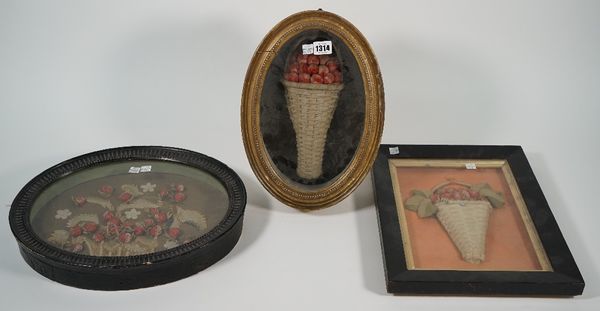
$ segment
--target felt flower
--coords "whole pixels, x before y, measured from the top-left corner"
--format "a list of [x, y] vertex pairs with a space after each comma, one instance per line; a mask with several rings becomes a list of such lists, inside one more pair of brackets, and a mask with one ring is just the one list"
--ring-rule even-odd
[[67, 219], [72, 214], [70, 210], [66, 209], [61, 209], [63, 210], [57, 210], [55, 217], [57, 219]]
[[156, 184], [152, 184], [149, 182], [145, 184], [140, 186], [143, 192], [154, 192], [155, 187], [156, 189]]
[[140, 214], [142, 213], [138, 211], [138, 210], [134, 208], [135, 209], [131, 209], [125, 212], [125, 215], [127, 219], [137, 219]]

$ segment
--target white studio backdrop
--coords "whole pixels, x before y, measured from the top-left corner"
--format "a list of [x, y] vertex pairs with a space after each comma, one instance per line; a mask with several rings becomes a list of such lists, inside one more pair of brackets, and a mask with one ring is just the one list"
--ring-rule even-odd
[[[359, 309], [396, 310], [402, 308], [431, 310], [448, 309], [590, 309], [600, 301], [599, 268], [597, 191], [600, 153], [600, 1], [215, 1], [0, 1], [0, 204], [0, 241], [4, 248], [0, 261], [0, 300], [5, 310], [111, 310], [200, 308], [212, 310], [254, 310]], [[383, 74], [386, 99], [386, 119], [382, 143], [397, 144], [509, 144], [522, 145], [587, 283], [583, 296], [574, 299], [434, 297], [395, 297], [385, 293], [384, 274], [370, 176], [352, 195], [332, 208], [304, 214], [283, 205], [261, 188], [245, 157], [240, 128], [240, 99], [246, 69], [257, 45], [276, 23], [297, 11], [320, 8], [339, 14], [359, 28], [372, 45]], [[191, 149], [217, 158], [236, 170], [245, 182], [249, 197], [242, 239], [229, 256], [203, 272], [177, 282], [153, 288], [122, 292], [96, 292], [67, 287], [41, 277], [21, 260], [7, 220], [10, 202], [22, 186], [41, 171], [63, 160], [95, 150], [126, 145], [163, 145]]]

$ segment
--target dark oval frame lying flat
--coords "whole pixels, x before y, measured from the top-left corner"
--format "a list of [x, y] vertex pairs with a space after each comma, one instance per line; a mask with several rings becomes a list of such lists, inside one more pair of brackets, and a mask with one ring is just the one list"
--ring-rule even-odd
[[[208, 156], [187, 150], [167, 147], [143, 146], [141, 147], [127, 147], [103, 150], [83, 155], [66, 161], [50, 168], [34, 178], [19, 192], [12, 204], [9, 216], [10, 227], [17, 240], [23, 258], [33, 269], [48, 278], [64, 284], [81, 288], [105, 290], [119, 290], [146, 287], [172, 282], [196, 273], [208, 267], [227, 255], [237, 242], [241, 234], [246, 197], [244, 185], [236, 173], [224, 164]], [[38, 195], [48, 186], [56, 181], [76, 172], [107, 163], [125, 161], [139, 161], [151, 160], [172, 162], [205, 171], [220, 180], [228, 192], [229, 204], [227, 215], [218, 225], [206, 234], [190, 242], [168, 250], [143, 255], [110, 257], [81, 255], [59, 249], [43, 241], [34, 234], [29, 221], [30, 209]]]
[[[330, 206], [342, 200], [357, 187], [369, 171], [375, 159], [383, 130], [384, 116], [384, 95], [382, 78], [376, 59], [366, 39], [350, 22], [335, 14], [320, 10], [302, 12], [289, 16], [274, 27], [265, 37], [258, 47], [251, 61], [246, 75], [242, 97], [241, 112], [241, 123], [243, 139], [246, 153], [252, 168], [259, 180], [270, 193], [282, 202], [293, 207], [305, 209], [316, 209]], [[260, 128], [260, 102], [263, 87], [269, 67], [285, 43], [304, 31], [313, 29], [324, 30], [340, 38], [351, 51], [358, 64], [364, 84], [365, 102], [365, 113], [363, 133], [353, 158], [344, 170], [335, 178], [326, 184], [308, 188], [290, 180], [278, 172], [265, 147]]]

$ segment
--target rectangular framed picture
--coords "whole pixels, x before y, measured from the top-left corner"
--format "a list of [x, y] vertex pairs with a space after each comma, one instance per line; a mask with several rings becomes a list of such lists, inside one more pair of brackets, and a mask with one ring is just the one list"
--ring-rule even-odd
[[382, 145], [373, 168], [373, 176], [384, 257], [388, 292], [399, 294], [451, 294], [572, 296], [581, 294], [584, 286], [583, 279], [560, 231], [521, 147], [517, 146], [437, 146], [415, 145]]

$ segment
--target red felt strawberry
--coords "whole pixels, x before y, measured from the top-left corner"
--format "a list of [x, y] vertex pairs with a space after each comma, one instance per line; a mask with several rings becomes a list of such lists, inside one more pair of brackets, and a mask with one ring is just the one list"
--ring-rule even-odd
[[452, 194], [452, 198], [455, 200], [461, 200], [462, 198], [461, 192], [459, 191], [454, 191]]
[[140, 226], [135, 226], [134, 229], [134, 234], [137, 236], [143, 235], [145, 232], [145, 231], [144, 227]]
[[313, 74], [317, 74], [319, 71], [319, 66], [314, 64], [312, 64], [308, 66], [308, 73], [312, 75]]
[[180, 235], [181, 231], [179, 228], [176, 228], [175, 227], [168, 229], [168, 231], [167, 232], [170, 237], [175, 239]]
[[73, 202], [78, 206], [80, 207], [87, 203], [87, 200], [85, 196], [81, 195], [77, 195], [73, 197], [72, 198]]
[[469, 191], [465, 189], [460, 190], [461, 198], [463, 200], [470, 200], [471, 198]]
[[288, 73], [284, 75], [285, 80], [292, 82], [297, 82], [299, 81], [299, 77], [298, 73]]
[[93, 240], [97, 242], [100, 242], [104, 240], [105, 239], [104, 235], [100, 232], [98, 232], [93, 235]]
[[73, 237], [77, 237], [81, 235], [82, 233], [82, 228], [78, 226], [73, 226], [75, 227], [70, 228], [70, 235]]
[[184, 201], [186, 199], [186, 195], [184, 193], [180, 192], [179, 192], [174, 195], [174, 201], [179, 203], [180, 202]]
[[323, 75], [327, 73], [329, 73], [329, 68], [325, 65], [319, 65], [318, 69], [318, 73], [321, 75]]
[[133, 235], [131, 233], [127, 232], [124, 232], [119, 235], [119, 240], [124, 243], [129, 243], [133, 239]]
[[305, 83], [309, 83], [310, 81], [311, 75], [307, 73], [301, 73], [299, 77], [299, 81], [297, 82]]
[[163, 199], [167, 198], [169, 195], [169, 191], [167, 189], [163, 188], [159, 190], [159, 197], [160, 195], [161, 199]]
[[96, 231], [98, 226], [97, 225], [96, 223], [92, 222], [86, 222], [82, 227], [84, 232], [88, 233], [92, 233]]
[[163, 212], [160, 212], [155, 215], [154, 214], [155, 220], [159, 223], [164, 223], [167, 219], [167, 214]]
[[330, 72], [336, 71], [339, 67], [338, 63], [334, 58], [330, 58], [326, 64]]
[[103, 214], [103, 219], [107, 221], [113, 218], [114, 218], [114, 214], [110, 211], [105, 211]]
[[320, 61], [318, 56], [316, 55], [309, 55], [308, 58], [308, 63], [309, 65], [313, 64], [315, 65], [319, 65]]
[[111, 196], [114, 190], [112, 186], [108, 185], [103, 185], [98, 191], [101, 195], [107, 197]]
[[471, 190], [469, 190], [469, 193], [472, 200], [479, 200], [481, 199], [480, 194], [479, 192]]
[[321, 75], [317, 74], [313, 74], [311, 77], [311, 83], [316, 84], [322, 84], [323, 82], [323, 77]]
[[128, 220], [123, 223], [123, 227], [124, 229], [133, 230], [134, 227], [136, 226], [134, 222], [130, 220]]
[[308, 63], [308, 55], [300, 54], [299, 54], [296, 59], [299, 64], [304, 64]]
[[160, 226], [156, 225], [149, 230], [149, 234], [153, 237], [155, 237], [159, 236], [162, 232], [162, 228]]
[[123, 202], [127, 202], [131, 200], [133, 197], [134, 196], [130, 193], [128, 192], [124, 192], [119, 195], [119, 200]]
[[[343, 81], [341, 72], [336, 70], [332, 72], [334, 73], [333, 74], [335, 79], [334, 78], [334, 83], [341, 83]], [[330, 71], [331, 73], [331, 68]]]
[[335, 82], [335, 76], [331, 73], [327, 73], [323, 75], [323, 84], [331, 84]]
[[120, 226], [121, 224], [121, 220], [119, 218], [115, 217], [112, 218], [107, 221], [107, 223], [117, 225], [115, 226]]
[[299, 67], [299, 74], [306, 73], [308, 73], [308, 64], [304, 63], [305, 64], [300, 64]]
[[327, 64], [330, 59], [331, 59], [329, 55], [319, 55], [320, 64], [323, 65]]
[[[289, 65], [288, 72], [291, 73], [299, 73], [300, 68], [298, 63], [293, 63]], [[181, 191], [183, 191], [182, 189]]]
[[144, 220], [144, 225], [147, 227], [154, 225], [154, 220], [150, 218], [148, 218]]

